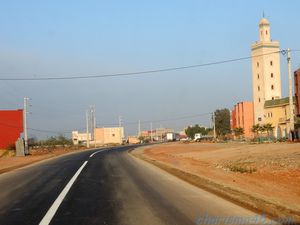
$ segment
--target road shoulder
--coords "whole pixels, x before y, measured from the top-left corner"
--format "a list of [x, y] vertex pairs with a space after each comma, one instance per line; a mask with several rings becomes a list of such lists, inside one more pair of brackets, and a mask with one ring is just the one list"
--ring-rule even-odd
[[144, 150], [151, 148], [151, 146], [144, 147], [138, 148], [129, 153], [136, 158], [137, 158], [152, 164], [183, 180], [189, 183], [214, 194], [241, 206], [261, 214], [262, 213], [266, 214], [271, 218], [276, 218], [291, 217], [300, 223], [300, 212], [290, 209], [285, 206], [254, 196], [244, 192], [244, 191], [237, 188], [234, 188], [221, 184], [216, 180], [208, 179], [207, 177], [203, 177], [177, 168], [171, 165], [155, 159], [143, 154]]

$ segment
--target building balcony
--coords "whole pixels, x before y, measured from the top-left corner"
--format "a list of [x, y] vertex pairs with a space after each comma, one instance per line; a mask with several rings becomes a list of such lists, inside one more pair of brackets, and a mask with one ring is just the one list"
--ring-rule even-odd
[[283, 117], [279, 118], [279, 119], [278, 123], [281, 124], [287, 123], [287, 118]]

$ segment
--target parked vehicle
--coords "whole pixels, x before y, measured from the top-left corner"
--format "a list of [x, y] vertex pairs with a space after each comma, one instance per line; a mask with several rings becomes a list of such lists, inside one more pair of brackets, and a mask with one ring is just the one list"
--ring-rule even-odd
[[202, 137], [202, 134], [200, 133], [196, 133], [194, 139], [195, 142], [200, 142]]
[[169, 141], [175, 141], [176, 139], [176, 134], [174, 133], [170, 133], [172, 132], [166, 134], [166, 140]]

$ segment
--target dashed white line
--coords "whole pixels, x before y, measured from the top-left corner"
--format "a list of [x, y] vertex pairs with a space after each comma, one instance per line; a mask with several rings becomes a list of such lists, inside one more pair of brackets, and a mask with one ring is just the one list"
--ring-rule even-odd
[[46, 214], [43, 218], [39, 224], [40, 225], [48, 225], [51, 221], [60, 205], [70, 189], [77, 178], [81, 172], [88, 162], [89, 161], [85, 161], [81, 167], [76, 172], [68, 183], [57, 198], [49, 209]]
[[91, 158], [96, 154], [106, 150], [107, 149], [104, 149], [97, 151], [90, 155], [89, 157]]

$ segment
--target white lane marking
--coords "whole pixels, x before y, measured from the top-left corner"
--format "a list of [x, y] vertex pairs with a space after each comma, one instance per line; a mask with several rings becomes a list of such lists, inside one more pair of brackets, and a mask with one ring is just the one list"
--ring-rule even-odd
[[90, 155], [89, 157], [91, 158], [96, 154], [106, 150], [108, 149], [103, 149], [98, 151], [97, 151]]
[[39, 224], [40, 225], [48, 225], [51, 221], [60, 205], [70, 189], [77, 178], [81, 172], [88, 162], [89, 161], [85, 161], [83, 164], [77, 171], [62, 191], [49, 209], [46, 214], [43, 218]]

